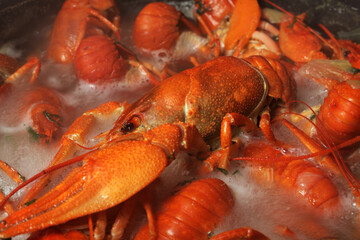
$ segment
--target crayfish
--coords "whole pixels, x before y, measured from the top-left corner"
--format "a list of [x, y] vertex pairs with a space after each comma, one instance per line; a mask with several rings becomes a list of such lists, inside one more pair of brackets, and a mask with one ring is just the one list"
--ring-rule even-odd
[[[61, 147], [52, 163], [53, 165], [63, 161], [74, 149], [81, 140], [95, 118], [113, 114], [114, 109], [120, 115], [114, 126], [95, 150], [90, 153], [76, 157], [84, 162], [83, 166], [74, 169], [65, 180], [47, 194], [40, 198], [28, 207], [23, 208], [3, 221], [1, 237], [7, 237], [63, 223], [71, 219], [109, 208], [126, 200], [155, 180], [182, 148], [191, 153], [209, 151], [204, 141], [220, 134], [225, 158], [220, 162], [226, 167], [231, 149], [231, 136], [230, 125], [254, 124], [248, 118], [256, 118], [269, 103], [274, 90], [283, 89], [282, 84], [292, 87], [283, 93], [275, 92], [284, 101], [291, 99], [294, 93], [294, 83], [280, 63], [257, 56], [247, 59], [239, 59], [232, 57], [221, 57], [192, 69], [186, 70], [165, 80], [142, 98], [130, 105], [124, 105], [113, 103], [104, 104], [99, 109], [90, 111], [79, 118], [64, 135], [60, 143]], [[284, 79], [275, 78], [271, 75], [279, 73], [279, 69], [283, 71], [278, 76], [288, 76]], [[232, 113], [227, 118], [223, 119], [227, 113]], [[279, 64], [277, 68], [272, 68], [273, 64]], [[266, 69], [263, 74], [259, 69]], [[44, 183], [44, 177], [40, 183]], [[39, 184], [33, 188], [39, 188]]]

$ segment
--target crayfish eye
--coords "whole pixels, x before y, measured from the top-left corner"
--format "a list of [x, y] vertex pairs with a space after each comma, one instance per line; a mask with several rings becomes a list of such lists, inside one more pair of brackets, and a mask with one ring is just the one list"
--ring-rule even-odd
[[140, 117], [136, 116], [133, 117], [123, 125], [122, 129], [121, 129], [123, 133], [128, 133], [133, 131], [139, 127], [141, 123], [141, 121]]
[[130, 122], [129, 122], [125, 124], [122, 129], [123, 131], [128, 132], [132, 131], [134, 128], [134, 124]]
[[343, 55], [345, 57], [346, 57], [352, 52], [348, 50], [344, 52]]

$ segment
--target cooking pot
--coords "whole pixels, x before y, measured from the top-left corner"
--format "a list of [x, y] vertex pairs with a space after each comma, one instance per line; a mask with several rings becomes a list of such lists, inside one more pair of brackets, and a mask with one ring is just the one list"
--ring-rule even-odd
[[[37, 34], [35, 30], [44, 25], [53, 22], [57, 13], [61, 7], [63, 1], [57, 0], [0, 0], [0, 45], [13, 39], [17, 39], [21, 36], [24, 40], [21, 40], [22, 44], [40, 43], [35, 38], [45, 38], [49, 35]], [[306, 21], [312, 26], [316, 27], [316, 23], [322, 23], [327, 27], [338, 37], [344, 36], [344, 34], [354, 32], [360, 25], [360, 13], [359, 15], [360, 3], [358, 0], [344, 0], [340, 1], [330, 0], [310, 0], [294, 1], [275, 0], [273, 1], [290, 11], [296, 14], [303, 12], [307, 13]], [[124, 25], [129, 24], [123, 19], [129, 19], [125, 16], [131, 15], [134, 18], [134, 12], [130, 14], [127, 9], [134, 11], [140, 10], [148, 1], [144, 0], [118, 0], [118, 5], [120, 10]], [[173, 0], [168, 2], [176, 4], [180, 2], [185, 2], [185, 8], [187, 3], [190, 5], [192, 1], [179, 1]], [[262, 6], [267, 6], [264, 2], [260, 2]], [[23, 38], [24, 35], [28, 35], [28, 38]], [[21, 46], [25, 49], [27, 47]], [[127, 21], [131, 22], [131, 19]]]

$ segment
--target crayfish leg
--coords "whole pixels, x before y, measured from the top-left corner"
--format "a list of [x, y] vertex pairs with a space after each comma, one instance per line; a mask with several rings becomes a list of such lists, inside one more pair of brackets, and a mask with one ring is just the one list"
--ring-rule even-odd
[[123, 203], [117, 215], [113, 225], [111, 229], [111, 235], [112, 239], [119, 239], [123, 236], [124, 232], [125, 229], [134, 210], [136, 204], [136, 200], [135, 199], [137, 195], [136, 195]]
[[236, 113], [229, 113], [224, 116], [221, 125], [220, 139], [221, 143], [221, 149], [214, 151], [204, 162], [200, 170], [199, 169], [200, 173], [207, 173], [213, 171], [217, 166], [221, 169], [227, 169], [229, 164], [229, 160], [234, 154], [238, 153], [241, 142], [239, 139], [233, 144], [231, 125], [232, 126], [242, 127], [245, 131], [255, 131], [257, 128], [253, 121], [249, 118], [243, 115]]
[[150, 239], [155, 239], [156, 235], [155, 222], [154, 215], [151, 204], [150, 191], [149, 186], [144, 189], [123, 203], [117, 215], [113, 225], [111, 229], [111, 239], [121, 239], [127, 226], [131, 216], [133, 216], [136, 205], [141, 204], [143, 207], [146, 213], [148, 221], [149, 234], [152, 238]]
[[[94, 239], [103, 239], [105, 238], [105, 234], [107, 223], [107, 217], [106, 210], [102, 211], [101, 210], [98, 214], [97, 212], [97, 218], [94, 231], [93, 230]], [[90, 225], [89, 223], [89, 227], [90, 229]]]
[[90, 15], [92, 15], [96, 17], [108, 27], [113, 31], [117, 38], [117, 40], [120, 40], [120, 33], [119, 29], [117, 25], [110, 21], [105, 17], [98, 12], [98, 11], [91, 8], [88, 8], [87, 11]]
[[272, 130], [271, 131], [270, 122], [270, 116], [269, 109], [267, 108], [262, 112], [261, 117], [259, 124], [260, 129], [261, 129], [264, 134], [266, 138], [269, 142], [276, 143], [277, 141]]
[[34, 57], [31, 57], [27, 62], [12, 74], [7, 78], [5, 82], [9, 83], [13, 82], [17, 79], [21, 77], [32, 69], [33, 69], [31, 78], [28, 82], [33, 83], [38, 77], [40, 70], [41, 64], [39, 59]]

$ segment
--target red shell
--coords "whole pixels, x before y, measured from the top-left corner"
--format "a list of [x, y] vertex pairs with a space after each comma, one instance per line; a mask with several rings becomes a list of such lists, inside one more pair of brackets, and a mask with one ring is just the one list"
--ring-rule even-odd
[[304, 26], [297, 22], [292, 24], [291, 20], [283, 22], [280, 26], [279, 41], [279, 46], [284, 55], [290, 59], [295, 62], [307, 62], [313, 59], [326, 59], [326, 56], [321, 52], [322, 44], [320, 40], [314, 35]]
[[136, 18], [134, 25], [133, 32], [133, 40], [136, 47], [140, 50], [155, 50], [164, 49], [169, 50], [177, 40], [179, 36], [179, 27], [178, 27], [180, 16], [180, 12], [173, 7], [165, 3], [159, 2], [153, 2], [155, 3], [150, 3], [144, 7]]
[[337, 189], [325, 172], [311, 163], [300, 159], [291, 160], [292, 156], [288, 154], [289, 159], [285, 161], [276, 161], [275, 159], [282, 156], [283, 154], [280, 150], [267, 143], [261, 142], [253, 142], [244, 149], [244, 157], [264, 158], [268, 158], [268, 161], [257, 164], [254, 168], [254, 175], [255, 179], [262, 183], [269, 180], [274, 182], [283, 188], [294, 192], [299, 198], [303, 198], [308, 204], [325, 212], [326, 211], [337, 209], [339, 206], [339, 195]]
[[[155, 218], [158, 237], [157, 239], [172, 239], [185, 240], [189, 239], [208, 240], [208, 232], [215, 228], [215, 225], [230, 211], [234, 204], [234, 200], [230, 191], [226, 184], [222, 181], [218, 179], [203, 179], [193, 182], [182, 189], [175, 195], [170, 198], [165, 202]], [[149, 239], [148, 232], [149, 234], [148, 225], [145, 225], [139, 232], [134, 240]]]
[[203, 0], [199, 2], [201, 2], [202, 6], [203, 9], [199, 8], [199, 3], [196, 4], [198, 11], [204, 10], [205, 12], [201, 14], [202, 17], [207, 26], [213, 31], [216, 30], [219, 25], [224, 18], [231, 13], [233, 9], [235, 4], [235, 0]]
[[[360, 89], [356, 85], [360, 85], [360, 81], [356, 80], [347, 81], [342, 82], [336, 85], [329, 91], [328, 96], [324, 100], [324, 102], [320, 109], [319, 116], [322, 123], [333, 141], [337, 144], [352, 138], [360, 134]], [[350, 85], [351, 81], [353, 81], [354, 88]]]
[[76, 53], [74, 62], [75, 68], [75, 72], [78, 78], [92, 83], [106, 82], [110, 82], [113, 80], [121, 80], [127, 71], [128, 64], [126, 60], [121, 57], [119, 52], [114, 42], [109, 38], [100, 34], [99, 36], [91, 36], [83, 40], [80, 45]]
[[87, 236], [80, 232], [75, 230], [72, 230], [64, 233], [61, 231], [55, 228], [49, 228], [38, 232], [32, 233], [28, 240], [70, 240], [68, 239], [75, 240], [86, 240], [88, 239]]

